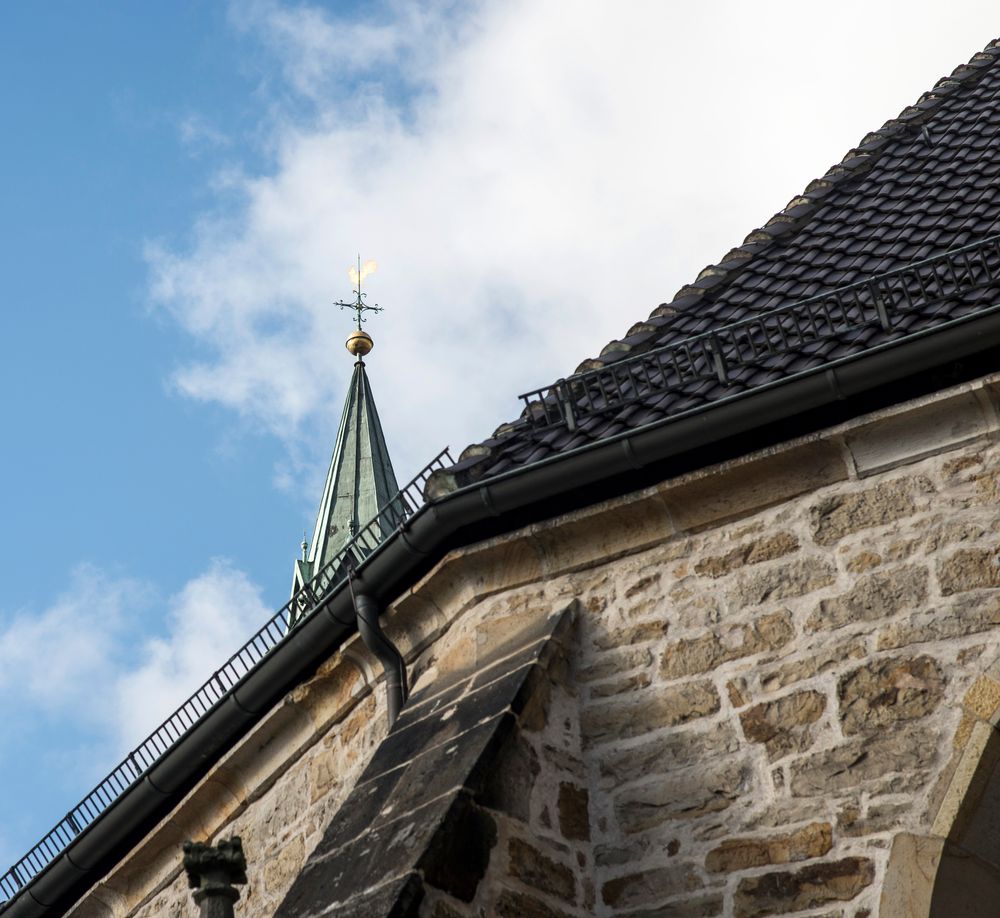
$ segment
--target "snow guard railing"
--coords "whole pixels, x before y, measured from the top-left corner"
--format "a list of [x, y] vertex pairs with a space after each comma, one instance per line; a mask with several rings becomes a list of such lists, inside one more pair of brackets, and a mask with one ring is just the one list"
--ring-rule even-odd
[[149, 769], [212, 708], [225, 697], [294, 626], [309, 616], [345, 577], [349, 566], [360, 566], [391, 534], [399, 529], [422, 505], [424, 488], [431, 474], [454, 463], [449, 451], [445, 448], [370, 521], [352, 537], [342, 549], [217, 671], [26, 854], [0, 877], [0, 908], [41, 872]]
[[520, 396], [526, 406], [523, 415], [532, 429], [541, 431], [564, 424], [572, 431], [589, 416], [616, 411], [650, 397], [700, 381], [713, 380], [728, 386], [743, 369], [760, 367], [768, 358], [874, 326], [892, 334], [908, 317], [967, 292], [1000, 283], [1000, 234], [978, 242], [769, 311], [563, 379]]
[[[972, 291], [1000, 283], [1000, 234], [976, 243], [715, 329], [554, 383], [521, 396], [525, 403], [524, 416], [532, 429], [543, 430], [563, 424], [572, 429], [589, 416], [612, 411], [698, 380], [714, 379], [725, 385], [744, 368], [760, 366], [767, 358], [874, 326], [892, 334], [908, 317]], [[359, 565], [422, 507], [424, 487], [432, 473], [455, 463], [445, 449], [396, 495], [382, 511], [362, 529], [218, 671], [0, 879], [0, 910], [124, 793], [276, 646], [299, 622], [310, 616], [347, 574], [349, 567]], [[962, 312], [961, 319], [1000, 309], [997, 303]], [[859, 356], [872, 348], [860, 347], [851, 356]], [[941, 325], [957, 318], [948, 311]]]

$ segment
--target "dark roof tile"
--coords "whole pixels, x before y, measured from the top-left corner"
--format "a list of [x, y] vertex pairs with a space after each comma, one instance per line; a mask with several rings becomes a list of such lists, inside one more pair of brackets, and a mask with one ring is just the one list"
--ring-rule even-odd
[[[648, 321], [632, 325], [625, 339], [608, 344], [600, 358], [582, 362], [578, 374], [715, 328], [975, 242], [997, 231], [1000, 199], [1000, 44], [994, 42], [849, 151], [842, 160], [734, 249], [679, 291], [672, 301], [655, 307]], [[672, 389], [631, 394], [641, 400], [580, 418], [575, 432], [559, 426], [556, 436], [542, 436], [523, 420], [499, 427], [483, 458], [459, 460], [473, 475], [486, 476], [674, 414], [823, 363], [849, 356], [862, 348], [892, 340], [892, 335], [923, 328], [931, 318], [963, 314], [979, 304], [996, 301], [999, 290], [987, 288], [966, 292], [957, 302], [936, 303], [895, 318], [895, 330], [887, 334], [877, 323], [834, 338], [813, 340], [732, 371], [725, 386], [712, 374]]]

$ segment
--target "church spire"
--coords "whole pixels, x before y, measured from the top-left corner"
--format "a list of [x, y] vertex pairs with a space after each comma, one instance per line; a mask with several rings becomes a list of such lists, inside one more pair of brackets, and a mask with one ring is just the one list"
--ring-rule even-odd
[[362, 266], [359, 260], [357, 269], [350, 269], [350, 276], [356, 285], [354, 303], [338, 302], [334, 305], [356, 310], [356, 327], [345, 343], [347, 350], [357, 358], [348, 391], [319, 508], [311, 542], [303, 541], [303, 558], [295, 562], [292, 595], [313, 577], [344, 545], [359, 529], [377, 515], [399, 491], [367, 375], [364, 359], [374, 347], [373, 339], [361, 328], [366, 312], [380, 312], [382, 307], [367, 305], [361, 285], [364, 278], [376, 269], [372, 260]]

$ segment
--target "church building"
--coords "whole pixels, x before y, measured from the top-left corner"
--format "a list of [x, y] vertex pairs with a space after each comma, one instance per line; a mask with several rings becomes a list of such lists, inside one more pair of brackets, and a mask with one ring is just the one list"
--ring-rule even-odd
[[288, 604], [0, 880], [1, 918], [177, 918], [231, 914], [256, 918], [655, 918], [988, 918], [1000, 907], [1000, 111], [1000, 39], [871, 134], [776, 214], [660, 306], [569, 376], [524, 394], [522, 414], [454, 459], [445, 451], [401, 489], [395, 479], [367, 372], [378, 373], [358, 271], [351, 353], [356, 362], [311, 540], [304, 540]]

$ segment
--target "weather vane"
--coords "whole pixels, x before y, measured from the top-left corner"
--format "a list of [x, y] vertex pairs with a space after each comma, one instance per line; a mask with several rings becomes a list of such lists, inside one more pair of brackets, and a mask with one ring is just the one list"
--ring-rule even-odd
[[357, 330], [361, 330], [361, 324], [367, 320], [363, 317], [363, 312], [380, 312], [384, 310], [377, 304], [371, 306], [365, 302], [365, 294], [362, 290], [362, 283], [365, 278], [376, 271], [377, 265], [374, 260], [368, 260], [362, 265], [359, 254], [357, 268], [352, 266], [348, 271], [349, 278], [355, 286], [355, 302], [337, 301], [333, 304], [343, 309], [351, 309], [356, 311]]
[[362, 323], [366, 321], [364, 312], [380, 312], [384, 310], [377, 304], [369, 305], [365, 300], [365, 294], [362, 290], [362, 284], [364, 279], [375, 271], [377, 267], [375, 260], [368, 260], [362, 265], [359, 254], [356, 268], [352, 266], [348, 271], [348, 275], [355, 287], [355, 298], [354, 302], [337, 301], [333, 304], [343, 309], [350, 309], [356, 311], [356, 329], [349, 337], [345, 345], [348, 351], [363, 363], [363, 357], [369, 353], [374, 345], [372, 338], [362, 330]]

